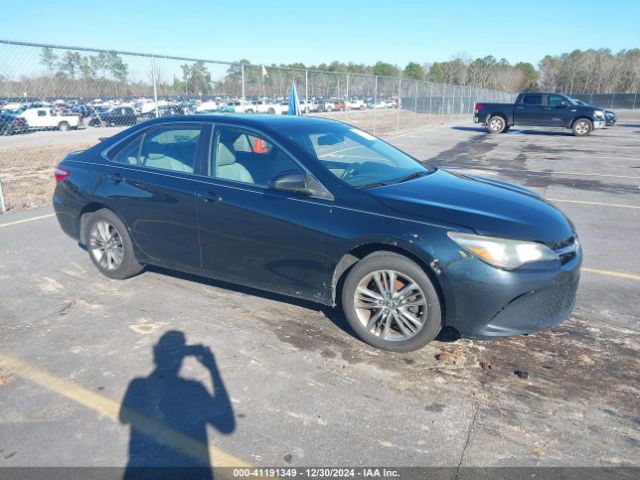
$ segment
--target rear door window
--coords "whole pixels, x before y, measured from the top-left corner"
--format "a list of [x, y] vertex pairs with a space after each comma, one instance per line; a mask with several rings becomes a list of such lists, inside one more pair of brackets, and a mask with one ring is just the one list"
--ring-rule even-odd
[[542, 103], [542, 95], [538, 94], [526, 94], [523, 100], [523, 103], [529, 105], [541, 105]]
[[189, 173], [193, 173], [196, 157], [196, 153], [202, 127], [192, 125], [180, 126], [171, 126], [159, 127], [145, 134], [141, 147], [138, 164], [142, 166]]
[[116, 153], [111, 159], [115, 163], [168, 170], [189, 173], [193, 173], [196, 160], [196, 154], [202, 128], [200, 125], [168, 125], [155, 128], [131, 141]]

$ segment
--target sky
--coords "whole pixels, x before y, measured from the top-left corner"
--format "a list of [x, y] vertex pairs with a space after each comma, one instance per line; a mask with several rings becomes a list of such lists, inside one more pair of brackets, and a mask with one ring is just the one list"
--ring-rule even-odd
[[173, 0], [81, 0], [30, 0], [24, 3], [13, 1], [3, 3], [0, 19], [0, 39], [140, 52], [227, 61], [235, 61], [245, 58], [256, 64], [301, 62], [310, 65], [338, 61], [371, 64], [379, 60], [403, 67], [411, 60], [419, 63], [450, 60], [456, 54], [463, 53], [473, 58], [489, 55], [515, 63], [525, 61], [536, 65], [545, 54], [559, 54], [577, 49], [608, 48], [614, 51], [640, 47], [640, 0], [581, 0], [488, 2], [465, 0], [432, 2], [425, 0], [376, 1], [348, 0], [293, 1], [285, 0], [211, 0], [207, 1]]

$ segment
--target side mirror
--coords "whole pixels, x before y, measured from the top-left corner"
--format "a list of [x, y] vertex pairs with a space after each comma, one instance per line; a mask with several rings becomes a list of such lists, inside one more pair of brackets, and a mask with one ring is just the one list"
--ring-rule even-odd
[[305, 195], [311, 195], [313, 192], [308, 188], [306, 171], [287, 171], [282, 173], [278, 174], [271, 178], [268, 185], [271, 189], [290, 192]]

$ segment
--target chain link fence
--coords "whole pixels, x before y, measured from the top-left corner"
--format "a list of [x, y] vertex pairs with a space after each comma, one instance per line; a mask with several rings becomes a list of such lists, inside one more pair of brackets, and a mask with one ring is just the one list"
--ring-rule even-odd
[[[211, 60], [7, 41], [0, 39], [0, 134], [24, 133], [0, 138], [0, 192], [4, 191], [4, 203], [0, 197], [0, 208], [18, 209], [49, 205], [52, 187], [51, 167], [70, 151], [87, 148], [116, 130], [153, 117], [183, 114], [231, 113], [286, 114], [291, 85], [295, 83], [304, 115], [328, 117], [347, 122], [377, 135], [384, 135], [398, 130], [470, 119], [475, 103], [484, 101], [509, 102], [515, 99], [514, 94], [468, 86], [439, 84], [414, 79], [224, 62]], [[32, 132], [50, 130], [44, 134]]]
[[581, 93], [577, 94], [573, 94], [572, 97], [590, 104], [610, 109], [635, 109], [640, 108], [640, 96], [636, 93], [608, 93], [604, 94], [594, 93]]

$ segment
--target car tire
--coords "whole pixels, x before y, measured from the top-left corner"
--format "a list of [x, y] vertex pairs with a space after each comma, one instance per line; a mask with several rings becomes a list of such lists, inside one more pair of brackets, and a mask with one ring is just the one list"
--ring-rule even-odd
[[572, 127], [572, 131], [575, 136], [588, 136], [593, 130], [593, 124], [590, 119], [584, 118], [578, 118], [574, 123]]
[[493, 116], [488, 119], [487, 124], [488, 131], [493, 134], [496, 133], [501, 133], [505, 130], [506, 126], [506, 122], [504, 118], [500, 116]]
[[267, 112], [269, 114], [274, 114], [276, 113], [274, 108], [269, 108]]
[[354, 265], [348, 273], [343, 285], [341, 295], [341, 306], [348, 323], [357, 335], [368, 344], [381, 349], [398, 352], [405, 352], [417, 350], [436, 338], [442, 326], [442, 316], [439, 296], [429, 277], [419, 265], [406, 257], [392, 252], [376, 252], [365, 257]]
[[58, 123], [58, 130], [63, 131], [68, 131], [70, 128], [70, 126], [68, 122], [64, 121]]
[[90, 216], [86, 222], [85, 231], [86, 247], [92, 261], [98, 270], [107, 277], [114, 279], [124, 279], [135, 275], [142, 271], [143, 267], [135, 257], [132, 243], [126, 227], [116, 214], [107, 209], [101, 209], [89, 215]]

